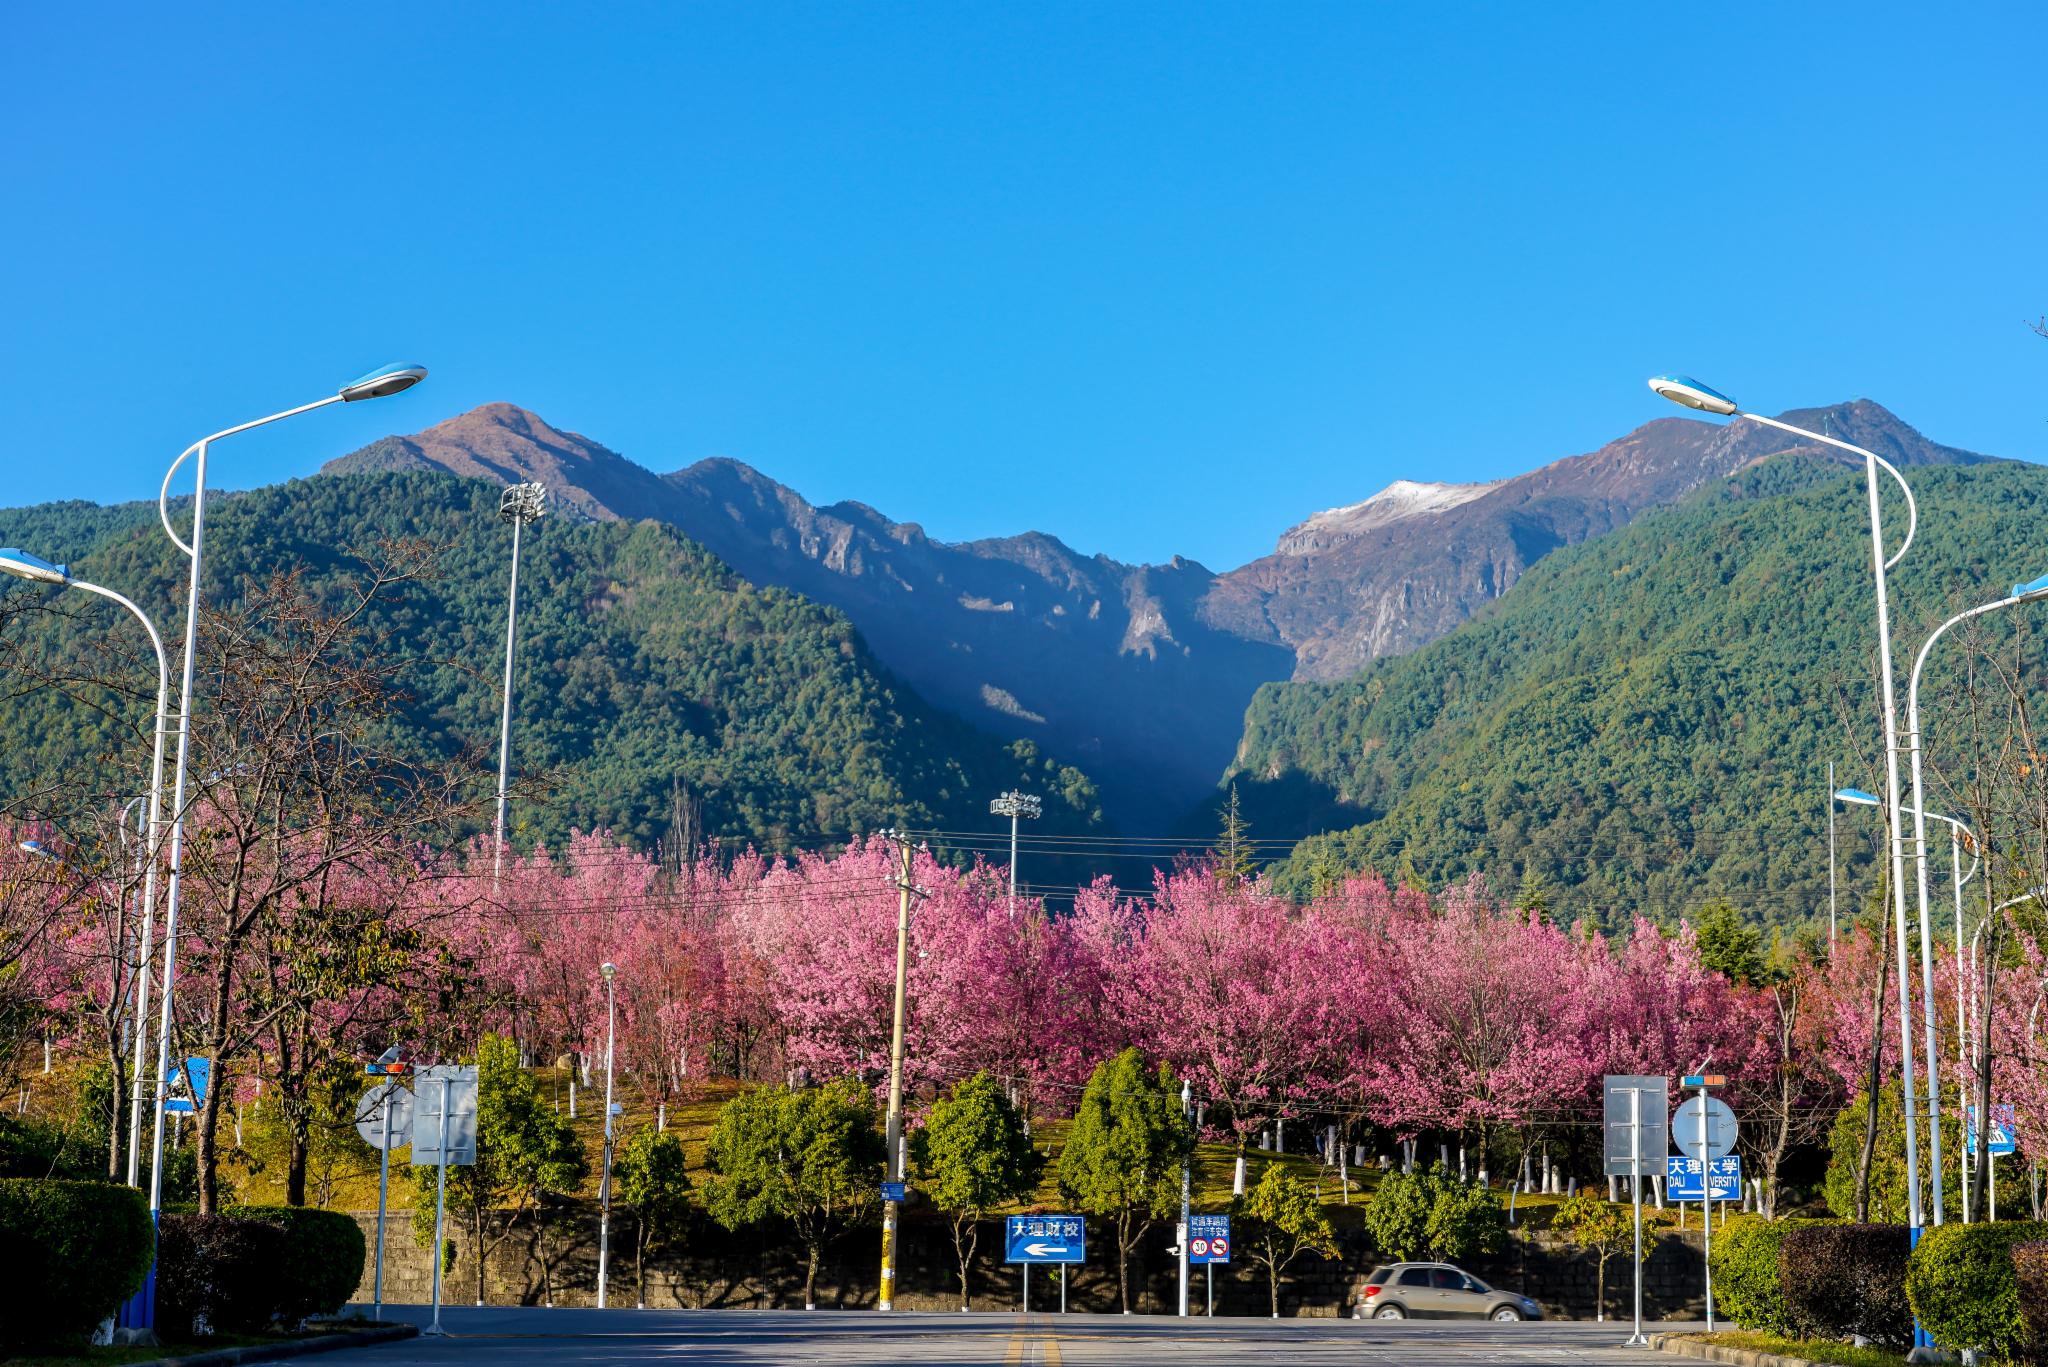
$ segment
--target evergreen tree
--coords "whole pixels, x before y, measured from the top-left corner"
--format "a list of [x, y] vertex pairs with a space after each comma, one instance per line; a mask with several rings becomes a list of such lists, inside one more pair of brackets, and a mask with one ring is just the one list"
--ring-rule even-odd
[[934, 1106], [924, 1127], [915, 1135], [916, 1156], [925, 1195], [938, 1210], [949, 1213], [959, 1270], [962, 1311], [970, 1309], [969, 1269], [978, 1241], [978, 1225], [991, 1207], [1023, 1197], [1034, 1191], [1046, 1160], [1032, 1147], [1021, 1118], [997, 1083], [985, 1072], [977, 1072]]
[[632, 1133], [620, 1147], [613, 1173], [619, 1199], [633, 1211], [635, 1222], [635, 1263], [638, 1303], [643, 1309], [646, 1303], [646, 1262], [649, 1254], [671, 1252], [680, 1242], [688, 1221], [690, 1182], [683, 1143], [675, 1133], [643, 1126]]
[[1058, 1185], [1065, 1199], [1078, 1210], [1110, 1220], [1117, 1253], [1120, 1309], [1130, 1311], [1128, 1258], [1155, 1220], [1166, 1218], [1179, 1207], [1179, 1166], [1192, 1152], [1193, 1136], [1178, 1104], [1178, 1082], [1163, 1064], [1156, 1074], [1148, 1073], [1137, 1049], [1131, 1048], [1098, 1066], [1083, 1093], [1057, 1164]]

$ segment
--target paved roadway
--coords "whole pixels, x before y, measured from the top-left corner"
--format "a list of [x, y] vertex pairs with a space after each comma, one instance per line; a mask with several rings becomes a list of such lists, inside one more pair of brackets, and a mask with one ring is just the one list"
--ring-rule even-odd
[[[1126, 1364], [1172, 1363], [1177, 1367], [1324, 1367], [1327, 1363], [1373, 1367], [1650, 1367], [1672, 1367], [1672, 1356], [1620, 1347], [1629, 1325], [1587, 1323], [1389, 1322], [1324, 1319], [1192, 1319], [994, 1312], [964, 1315], [852, 1312], [629, 1310], [446, 1307], [442, 1315], [447, 1338], [426, 1337], [321, 1355], [321, 1367], [452, 1367], [456, 1364], [674, 1364], [678, 1367], [756, 1367], [793, 1363], [846, 1367], [912, 1363], [922, 1367], [1122, 1367]], [[386, 1307], [386, 1317], [425, 1324], [430, 1316], [424, 1307]]]

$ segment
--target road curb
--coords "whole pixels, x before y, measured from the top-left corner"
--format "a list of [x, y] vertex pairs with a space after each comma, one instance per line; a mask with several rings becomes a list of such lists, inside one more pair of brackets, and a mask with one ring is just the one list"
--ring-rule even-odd
[[1760, 1351], [1704, 1342], [1694, 1334], [1653, 1334], [1646, 1337], [1653, 1350], [1741, 1367], [1828, 1367], [1808, 1359], [1764, 1353]]
[[183, 1356], [161, 1358], [130, 1365], [134, 1367], [235, 1367], [240, 1364], [275, 1361], [346, 1348], [396, 1341], [417, 1336], [419, 1328], [409, 1324], [395, 1324], [362, 1331], [328, 1334], [310, 1338], [222, 1349]]

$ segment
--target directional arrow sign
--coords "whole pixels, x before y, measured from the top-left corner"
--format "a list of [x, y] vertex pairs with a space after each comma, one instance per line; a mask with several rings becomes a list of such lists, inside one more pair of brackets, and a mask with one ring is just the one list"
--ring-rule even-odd
[[1085, 1262], [1085, 1220], [1075, 1215], [1009, 1216], [1006, 1223], [1006, 1261], [1011, 1263], [1038, 1264], [1079, 1264]]

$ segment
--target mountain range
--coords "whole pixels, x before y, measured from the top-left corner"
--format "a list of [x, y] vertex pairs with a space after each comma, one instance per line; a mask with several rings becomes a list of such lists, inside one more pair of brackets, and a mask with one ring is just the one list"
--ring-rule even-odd
[[[1506, 592], [1543, 556], [1610, 532], [1729, 476], [1786, 452], [1832, 462], [1840, 453], [1754, 422], [1657, 419], [1598, 449], [1485, 485], [1398, 482], [1363, 501], [1316, 513], [1278, 536], [1275, 553], [1222, 574], [1180, 556], [1163, 565], [1132, 565], [1078, 551], [1046, 532], [950, 544], [857, 501], [821, 506], [736, 459], [709, 459], [660, 475], [579, 434], [563, 431], [511, 404], [493, 402], [410, 436], [391, 436], [326, 464], [325, 475], [428, 470], [500, 483], [539, 481], [568, 520], [653, 520], [675, 526], [754, 584], [780, 586], [845, 614], [880, 661], [929, 701], [1004, 739], [1027, 739], [1089, 772], [1111, 819], [1126, 830], [1169, 830], [1208, 796], [1239, 754], [1246, 707], [1262, 684], [1337, 680], [1441, 638]], [[1863, 400], [1786, 414], [1786, 419], [1868, 445], [1899, 465], [1972, 463], [1986, 458], [1929, 441], [1876, 403]]]

